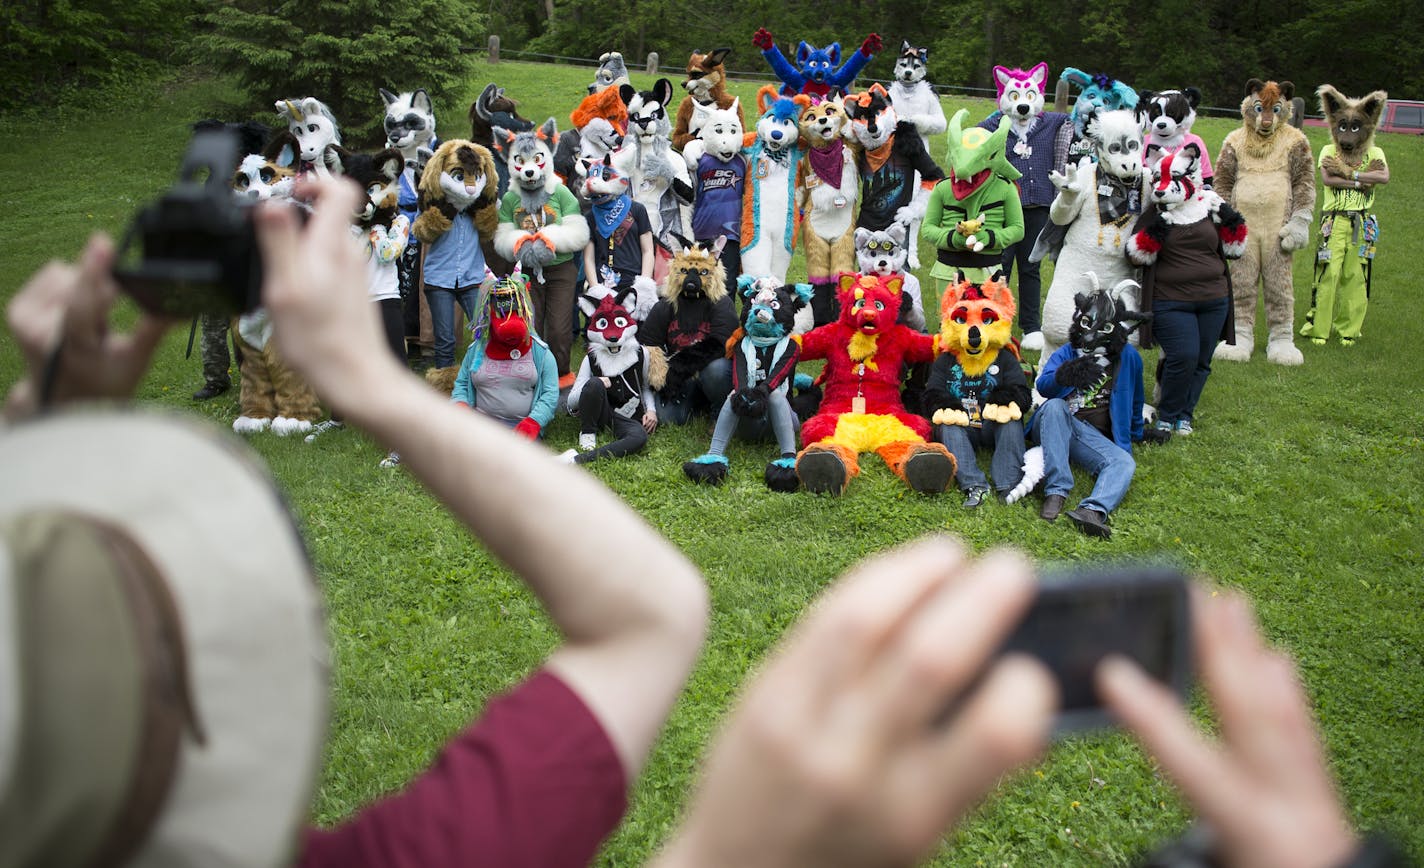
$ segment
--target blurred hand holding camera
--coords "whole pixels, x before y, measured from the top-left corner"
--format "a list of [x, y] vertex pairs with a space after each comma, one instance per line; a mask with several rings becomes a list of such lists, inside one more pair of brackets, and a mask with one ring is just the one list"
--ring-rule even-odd
[[[997, 552], [972, 563], [957, 542], [934, 537], [863, 562], [812, 608], [752, 680], [704, 763], [701, 783], [686, 822], [657, 863], [661, 866], [807, 866], [910, 865], [924, 857], [942, 836], [1003, 774], [1036, 756], [1045, 747], [1056, 704], [1054, 683], [1042, 665], [1019, 655], [989, 660], [1034, 598], [1034, 584], [1029, 564], [1017, 555]], [[944, 708], [960, 697], [957, 715], [942, 724]]]
[[1176, 698], [1132, 663], [1117, 657], [1103, 663], [1098, 670], [1099, 689], [1107, 705], [1159, 761], [1215, 835], [1222, 864], [1243, 868], [1321, 868], [1345, 864], [1359, 844], [1347, 821], [1326, 762], [1307, 698], [1291, 658], [1266, 646], [1247, 601], [1235, 594], [1209, 595], [1198, 591], [1193, 607], [1199, 674], [1220, 721], [1221, 738], [1214, 744], [1202, 735]]
[[8, 324], [26, 360], [27, 374], [11, 389], [5, 405], [5, 415], [13, 420], [34, 413], [45, 404], [79, 400], [129, 399], [148, 368], [155, 348], [172, 321], [144, 313], [131, 333], [121, 335], [110, 330], [110, 317], [119, 289], [111, 274], [115, 246], [108, 237], [98, 233], [90, 239], [77, 265], [52, 261], [33, 276], [16, 295], [7, 309]]

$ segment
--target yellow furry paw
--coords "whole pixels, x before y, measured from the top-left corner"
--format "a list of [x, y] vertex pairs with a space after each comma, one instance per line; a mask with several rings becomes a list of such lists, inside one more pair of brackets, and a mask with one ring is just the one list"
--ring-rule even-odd
[[964, 411], [947, 408], [943, 408], [935, 412], [932, 417], [932, 421], [936, 424], [942, 425], [959, 426], [968, 426], [970, 422], [968, 414]]
[[1001, 424], [1022, 418], [1022, 414], [1017, 404], [1001, 405], [987, 404], [983, 409], [982, 414], [983, 418]]
[[961, 236], [968, 237], [973, 235], [981, 229], [985, 220], [981, 217], [974, 220], [960, 221], [956, 226], [956, 230]]

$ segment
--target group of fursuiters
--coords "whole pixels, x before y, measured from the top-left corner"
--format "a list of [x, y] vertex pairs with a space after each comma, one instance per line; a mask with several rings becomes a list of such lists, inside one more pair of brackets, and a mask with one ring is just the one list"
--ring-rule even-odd
[[[1360, 339], [1378, 224], [1371, 205], [1390, 172], [1374, 135], [1387, 95], [1350, 99], [1328, 84], [1317, 91], [1333, 140], [1317, 157], [1291, 120], [1293, 84], [1251, 79], [1241, 102], [1242, 123], [1214, 155], [1192, 131], [1200, 90], [1138, 91], [1108, 75], [1067, 68], [1059, 76], [1078, 90], [1070, 112], [1045, 110], [1049, 67], [993, 68], [998, 110], [975, 125], [964, 109], [947, 118], [927, 78], [928, 50], [902, 42], [889, 86], [851, 87], [884, 46], [874, 33], [852, 52], [800, 43], [789, 58], [764, 28], [751, 40], [780, 82], [759, 89], [753, 115], [726, 89], [728, 47], [690, 55], [680, 98], [666, 77], [644, 91], [633, 86], [621, 54], [608, 52], [564, 131], [553, 117], [537, 127], [495, 83], [469, 107], [470, 137], [439, 140], [428, 94], [381, 91], [387, 148], [366, 154], [346, 150], [332, 112], [313, 96], [276, 101], [285, 128], [269, 139], [254, 137], [232, 183], [239, 197], [290, 199], [299, 173], [351, 176], [368, 194], [351, 233], [369, 260], [369, 288], [395, 354], [434, 350], [427, 379], [457, 402], [538, 440], [560, 411], [579, 418], [579, 439], [560, 457], [579, 463], [637, 453], [659, 424], [685, 424], [700, 413], [711, 420], [709, 448], [682, 467], [689, 480], [717, 486], [729, 477], [732, 438], [775, 441], [763, 478], [772, 491], [841, 494], [860, 471], [859, 456], [872, 451], [913, 491], [934, 495], [956, 484], [968, 509], [1041, 491], [1041, 518], [1056, 521], [1073, 490], [1073, 465], [1093, 476], [1092, 490], [1066, 513], [1080, 531], [1102, 538], [1135, 473], [1133, 446], [1190, 434], [1213, 358], [1246, 361], [1252, 356], [1258, 295], [1265, 299], [1267, 360], [1286, 366], [1304, 362], [1293, 340], [1292, 254], [1310, 243], [1318, 170], [1324, 192], [1311, 305], [1300, 335], [1350, 346]], [[321, 419], [318, 400], [271, 352], [265, 315], [260, 310], [233, 323], [242, 361], [240, 432], [317, 435], [341, 422]], [[1162, 348], [1151, 407], [1138, 346]], [[920, 240], [933, 249], [928, 297], [918, 280]], [[796, 246], [805, 252], [805, 281], [786, 282]], [[462, 313], [472, 340], [457, 364], [457, 323]], [[939, 330], [927, 334], [925, 304], [938, 304]], [[1057, 262], [1046, 292], [1039, 281], [1044, 257]], [[931, 156], [929, 137], [945, 133], [947, 151]], [[226, 324], [204, 322], [206, 372], [209, 340]], [[582, 331], [587, 351], [575, 368], [574, 335]], [[814, 379], [797, 368], [811, 359], [825, 362]]]

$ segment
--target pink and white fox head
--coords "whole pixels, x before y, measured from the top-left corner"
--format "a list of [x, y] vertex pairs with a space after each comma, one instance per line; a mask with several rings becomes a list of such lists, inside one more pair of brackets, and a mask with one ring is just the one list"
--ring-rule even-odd
[[1040, 62], [1028, 70], [995, 66], [993, 70], [997, 92], [998, 109], [1018, 125], [1025, 125], [1044, 110], [1045, 99], [1044, 90], [1047, 77], [1048, 67], [1046, 62]]

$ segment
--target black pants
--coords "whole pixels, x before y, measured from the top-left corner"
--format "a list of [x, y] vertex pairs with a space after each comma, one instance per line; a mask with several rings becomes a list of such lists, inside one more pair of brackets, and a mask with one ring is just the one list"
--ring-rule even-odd
[[1025, 231], [1023, 239], [1005, 249], [1003, 253], [1003, 268], [1006, 280], [1011, 278], [1015, 264], [1019, 266], [1018, 297], [1018, 312], [1022, 333], [1027, 334], [1041, 330], [1041, 292], [1040, 263], [1029, 262], [1028, 258], [1040, 233], [1049, 221], [1048, 215], [1049, 209], [1043, 205], [1023, 208]]
[[382, 299], [378, 301], [385, 336], [392, 351], [403, 365], [406, 361], [406, 336], [404, 308], [403, 301], [399, 297]]
[[591, 434], [610, 427], [615, 437], [614, 441], [588, 452], [579, 454], [575, 460], [579, 463], [588, 463], [603, 457], [620, 457], [639, 452], [647, 442], [648, 434], [642, 427], [640, 419], [629, 419], [614, 413], [604, 385], [599, 379], [592, 378], [585, 383], [579, 398], [578, 407], [582, 433]]

